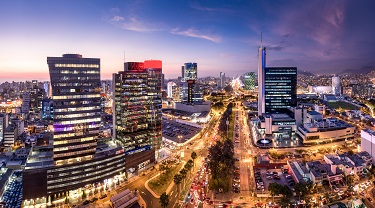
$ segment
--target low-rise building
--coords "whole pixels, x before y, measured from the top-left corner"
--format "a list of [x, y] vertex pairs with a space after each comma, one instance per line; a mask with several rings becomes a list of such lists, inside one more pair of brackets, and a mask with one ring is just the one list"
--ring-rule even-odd
[[17, 127], [13, 124], [12, 124], [5, 128], [4, 133], [4, 143], [3, 143], [5, 147], [10, 147], [14, 146], [16, 139], [17, 141], [18, 135], [18, 131]]
[[306, 163], [306, 166], [309, 170], [311, 174], [311, 178], [314, 183], [318, 185], [322, 185], [324, 180], [326, 181], [330, 184], [334, 183], [332, 182], [337, 182], [342, 181], [342, 173], [343, 173], [341, 169], [337, 167], [331, 169], [331, 165], [322, 163], [319, 161], [312, 161]]
[[299, 126], [297, 131], [298, 135], [302, 138], [305, 144], [314, 143], [331, 142], [337, 140], [351, 139], [354, 138], [355, 131], [355, 127], [343, 121], [336, 118], [326, 118], [326, 119], [312, 123], [306, 123], [302, 125], [304, 126]]
[[370, 129], [363, 129], [365, 130], [361, 130], [361, 147], [360, 149], [369, 153], [369, 154], [372, 158], [372, 162], [373, 164], [375, 153], [375, 131], [374, 131]]

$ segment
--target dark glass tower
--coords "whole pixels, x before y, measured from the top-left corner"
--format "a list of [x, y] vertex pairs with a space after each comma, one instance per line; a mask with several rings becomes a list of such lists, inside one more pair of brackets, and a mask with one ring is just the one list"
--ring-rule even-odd
[[114, 94], [113, 115], [114, 137], [115, 141], [120, 142], [124, 148], [126, 156], [126, 170], [130, 178], [131, 176], [148, 164], [154, 162], [158, 156], [157, 151], [160, 147], [162, 138], [161, 131], [161, 90], [162, 68], [162, 61], [153, 60], [142, 62], [127, 62], [124, 66], [125, 70], [113, 75]]
[[265, 113], [284, 113], [288, 112], [287, 108], [291, 107], [295, 107], [297, 104], [296, 90], [297, 80], [297, 67], [265, 67], [264, 87], [265, 93]]
[[56, 165], [69, 164], [85, 160], [92, 159], [96, 150], [98, 133], [101, 120], [100, 115], [100, 59], [94, 58], [83, 58], [78, 54], [65, 54], [61, 57], [48, 57], [47, 61], [49, 68], [54, 104], [54, 140], [53, 144], [54, 160]]

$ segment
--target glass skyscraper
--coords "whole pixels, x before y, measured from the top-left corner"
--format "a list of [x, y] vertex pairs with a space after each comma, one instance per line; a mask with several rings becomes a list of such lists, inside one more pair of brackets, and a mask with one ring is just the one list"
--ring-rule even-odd
[[137, 174], [137, 171], [143, 168], [148, 164], [154, 162], [156, 158], [161, 145], [162, 138], [161, 131], [161, 96], [162, 62], [154, 60], [142, 62], [126, 62], [124, 66], [125, 70], [113, 75], [114, 92], [113, 113], [114, 140], [121, 143], [124, 148], [126, 156], [126, 170], [129, 176]]
[[47, 62], [49, 67], [53, 98], [54, 102], [54, 140], [53, 145], [54, 159], [57, 165], [78, 162], [92, 158], [96, 151], [97, 141], [101, 119], [100, 114], [100, 59], [92, 58], [83, 58], [78, 54], [64, 54], [63, 57], [48, 57]]
[[54, 116], [53, 121], [53, 140], [49, 140], [45, 145], [33, 147], [27, 159], [23, 173], [23, 198], [27, 199], [24, 203], [33, 203], [31, 199], [38, 199], [61, 200], [65, 198], [71, 202], [82, 196], [82, 190], [108, 187], [117, 181], [125, 179], [125, 155], [123, 147], [109, 138], [100, 137], [99, 128], [101, 124], [100, 87], [100, 59], [94, 58], [83, 58], [78, 54], [65, 54], [61, 57], [48, 57], [47, 62], [49, 67], [52, 90]]
[[265, 67], [264, 87], [265, 93], [265, 113], [283, 113], [288, 112], [287, 108], [291, 107], [295, 107], [297, 104], [296, 88], [297, 82], [297, 67]]

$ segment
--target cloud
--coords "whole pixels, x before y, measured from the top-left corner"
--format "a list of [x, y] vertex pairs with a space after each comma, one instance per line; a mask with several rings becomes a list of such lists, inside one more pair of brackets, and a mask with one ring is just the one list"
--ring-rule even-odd
[[218, 36], [204, 34], [201, 32], [193, 28], [190, 28], [186, 30], [181, 30], [178, 28], [174, 28], [176, 29], [171, 29], [170, 32], [172, 34], [185, 36], [190, 37], [199, 38], [207, 40], [218, 43], [221, 42], [221, 38]]
[[198, 3], [196, 2], [194, 2], [190, 4], [190, 6], [191, 8], [199, 11], [212, 12], [231, 12], [233, 11], [228, 9], [222, 8], [206, 7], [202, 6]]
[[112, 22], [116, 22], [124, 20], [124, 18], [120, 16], [114, 16], [110, 21]]
[[146, 32], [159, 31], [163, 30], [161, 28], [156, 26], [156, 24], [148, 24], [142, 21], [135, 17], [127, 18], [125, 18], [121, 16], [115, 15], [117, 16], [113, 16], [109, 21], [110, 23], [114, 25], [122, 28], [128, 30], [140, 32]]

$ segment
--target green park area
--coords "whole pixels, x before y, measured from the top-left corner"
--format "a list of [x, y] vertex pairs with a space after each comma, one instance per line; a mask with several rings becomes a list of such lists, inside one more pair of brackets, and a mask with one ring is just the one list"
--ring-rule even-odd
[[338, 101], [334, 102], [328, 102], [326, 103], [328, 107], [336, 109], [340, 109], [341, 108], [343, 110], [359, 110], [360, 108], [352, 104], [342, 101]]
[[167, 190], [168, 187], [173, 180], [174, 175], [177, 174], [182, 167], [184, 163], [176, 163], [176, 161], [170, 161], [160, 164], [159, 167], [160, 175], [153, 179], [149, 181], [149, 187], [158, 195], [160, 195]]

